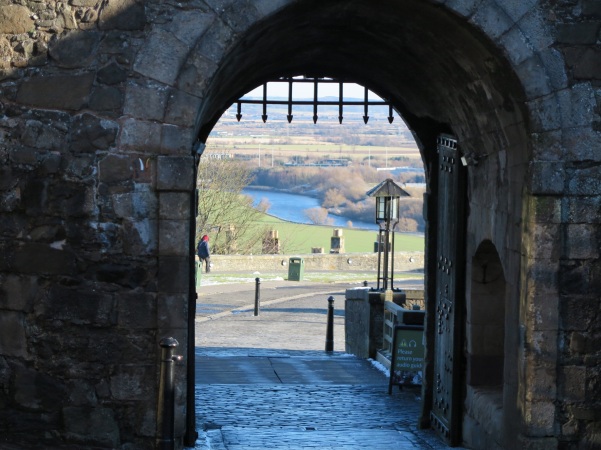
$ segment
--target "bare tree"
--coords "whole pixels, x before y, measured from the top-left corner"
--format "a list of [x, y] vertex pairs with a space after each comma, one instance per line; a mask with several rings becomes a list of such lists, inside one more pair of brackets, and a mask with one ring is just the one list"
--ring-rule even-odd
[[[223, 160], [208, 158], [202, 158], [198, 170], [197, 186], [199, 190], [198, 211], [196, 226], [196, 237], [198, 241], [202, 235], [207, 234], [210, 238], [212, 252], [216, 254], [232, 254], [237, 253], [246, 254], [260, 251], [261, 245], [261, 238], [265, 232], [265, 227], [258, 225], [261, 215], [261, 211], [253, 207], [253, 202], [251, 198], [242, 194], [242, 189], [249, 184], [252, 178], [250, 169], [242, 163], [232, 160]], [[264, 209], [269, 207], [263, 202]]]
[[313, 207], [315, 208], [310, 208], [303, 211], [308, 219], [314, 224], [321, 225], [333, 225], [334, 221], [332, 218], [328, 217], [328, 211], [326, 208], [318, 207]]

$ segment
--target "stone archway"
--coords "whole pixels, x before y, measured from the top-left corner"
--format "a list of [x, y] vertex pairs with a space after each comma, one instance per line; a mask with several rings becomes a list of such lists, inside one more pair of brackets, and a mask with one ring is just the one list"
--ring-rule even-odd
[[[0, 368], [2, 413], [26, 426], [32, 416], [42, 424], [33, 432], [22, 426], [1, 429], [16, 436], [50, 435], [76, 442], [117, 444], [150, 442], [155, 431], [154, 412], [158, 337], [168, 334], [189, 342], [189, 306], [193, 304], [191, 216], [194, 200], [194, 170], [197, 151], [222, 112], [241, 94], [277, 75], [327, 75], [354, 80], [393, 102], [412, 130], [422, 152], [429, 185], [427, 202], [427, 273], [435, 271], [437, 211], [436, 136], [451, 133], [478, 164], [467, 166], [467, 218], [464, 255], [468, 262], [483, 240], [491, 240], [502, 263], [506, 281], [505, 328], [525, 332], [505, 337], [505, 366], [516, 367], [504, 373], [504, 415], [513, 432], [505, 444], [558, 447], [558, 441], [595, 443], [595, 409], [599, 400], [592, 390], [598, 381], [598, 360], [593, 351], [598, 325], [591, 313], [598, 308], [598, 218], [589, 212], [598, 207], [598, 130], [598, 78], [590, 35], [601, 13], [593, 0], [583, 0], [577, 9], [566, 4], [551, 10], [546, 0], [524, 2], [384, 0], [375, 9], [369, 0], [334, 2], [308, 0], [203, 2], [199, 4], [145, 4], [131, 0], [68, 4], [38, 1], [34, 11], [16, 1], [0, 13], [0, 74], [2, 78], [0, 177], [2, 232], [0, 236]], [[427, 367], [424, 401], [431, 405], [432, 375]], [[183, 430], [183, 399], [178, 398], [178, 430]], [[427, 327], [430, 346], [435, 317], [429, 310]], [[433, 280], [427, 277], [427, 298], [436, 297]], [[122, 348], [106, 365], [106, 348]], [[91, 431], [101, 421], [109, 437]], [[69, 389], [90, 394], [69, 397]]]

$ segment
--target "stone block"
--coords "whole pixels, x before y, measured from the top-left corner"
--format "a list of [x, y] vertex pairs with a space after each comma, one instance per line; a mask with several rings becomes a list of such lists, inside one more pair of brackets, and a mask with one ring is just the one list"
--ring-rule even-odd
[[180, 68], [185, 60], [189, 51], [189, 46], [178, 39], [172, 34], [163, 30], [156, 30], [148, 39], [145, 46], [140, 52], [134, 65], [134, 70], [142, 75], [170, 86], [174, 85]]
[[124, 111], [126, 115], [131, 116], [137, 119], [162, 121], [164, 116], [168, 92], [168, 88], [162, 84], [154, 82], [149, 82], [144, 84], [129, 83], [126, 88]]
[[143, 219], [156, 216], [158, 208], [158, 200], [156, 194], [148, 184], [136, 185], [136, 191], [119, 194], [112, 195], [113, 210], [118, 217], [125, 219]]
[[583, 15], [592, 17], [601, 18], [601, 4], [596, 0], [582, 0], [581, 4], [582, 10]]
[[507, 15], [512, 18], [512, 20], [517, 22], [522, 18], [529, 12], [537, 7], [538, 0], [505, 0], [501, 3], [502, 7]]
[[200, 92], [203, 92], [208, 81], [217, 69], [218, 65], [212, 60], [195, 51], [186, 61], [179, 75], [177, 82], [177, 88], [184, 92], [192, 95], [196, 95]]
[[536, 133], [540, 133], [559, 130], [561, 126], [561, 113], [556, 95], [551, 95], [538, 98], [527, 103], [532, 119], [532, 130]]
[[98, 178], [101, 183], [114, 184], [134, 179], [139, 172], [141, 167], [145, 169], [144, 161], [139, 158], [136, 158], [129, 155], [108, 154], [98, 161]]
[[601, 153], [598, 148], [601, 148], [601, 133], [594, 131], [590, 126], [576, 127], [563, 130], [563, 144], [567, 161], [593, 161], [597, 162], [601, 161]]
[[595, 322], [595, 318], [598, 313], [599, 307], [598, 299], [592, 298], [581, 298], [574, 296], [572, 297], [563, 299], [559, 306], [560, 330], [565, 331], [578, 331], [582, 333], [586, 332]]
[[3, 330], [0, 334], [0, 354], [9, 357], [28, 358], [27, 340], [27, 336], [25, 328], [25, 314], [13, 311], [0, 310], [0, 330]]
[[95, 445], [113, 448], [118, 448], [121, 442], [119, 427], [112, 409], [103, 407], [68, 406], [63, 409], [62, 414], [67, 437], [72, 441], [81, 443], [87, 445]]
[[558, 379], [559, 398], [568, 402], [584, 402], [586, 399], [586, 367], [580, 366], [564, 366], [559, 368], [559, 381]]
[[118, 316], [118, 325], [128, 330], [143, 329], [155, 329], [157, 325], [157, 314], [156, 295], [149, 293], [125, 293], [116, 295]]
[[48, 48], [49, 53], [56, 64], [61, 67], [70, 69], [88, 67], [93, 60], [99, 47], [101, 37], [100, 33], [93, 31], [81, 31], [77, 30], [63, 34], [60, 38], [50, 41]]
[[557, 25], [556, 43], [566, 45], [591, 45], [596, 43], [598, 38], [599, 32], [601, 25], [596, 21], [590, 21], [588, 22], [566, 23]]
[[218, 19], [212, 23], [210, 27], [198, 42], [196, 46], [196, 52], [214, 63], [214, 67], [216, 67], [228, 48], [228, 44], [232, 41], [233, 35], [231, 28]]
[[120, 126], [115, 122], [106, 119], [102, 119], [91, 114], [86, 113], [75, 117], [73, 121], [71, 136], [72, 141], [71, 145], [73, 150], [80, 152], [93, 152], [97, 150], [106, 150], [114, 144]]
[[47, 298], [45, 302], [36, 304], [35, 309], [35, 316], [49, 320], [55, 320], [80, 325], [93, 325], [96, 327], [106, 327], [113, 326], [116, 322], [116, 312], [114, 299], [111, 294], [98, 291], [71, 288], [58, 285], [54, 285], [49, 291]]
[[4, 277], [0, 276], [0, 308], [27, 313], [31, 311], [34, 299], [38, 289], [38, 281], [36, 277], [21, 275], [15, 275], [9, 274]]
[[538, 53], [554, 46], [554, 40], [552, 34], [548, 32], [541, 32], [541, 30], [546, 30], [549, 26], [545, 18], [540, 11], [540, 7], [533, 7], [520, 20], [518, 26], [528, 37], [528, 44], [538, 55]]
[[119, 113], [124, 102], [124, 96], [120, 88], [112, 86], [97, 86], [93, 91], [90, 98], [89, 105], [90, 109], [94, 111], [102, 111]]
[[187, 293], [189, 288], [190, 262], [189, 257], [179, 256], [161, 256], [159, 260], [158, 291], [163, 294]]
[[191, 127], [195, 122], [203, 100], [198, 97], [179, 90], [172, 90], [169, 97], [168, 105], [165, 116], [165, 121], [171, 124]]
[[[91, 90], [94, 79], [94, 74], [86, 74], [77, 75], [67, 75], [40, 77], [34, 77], [24, 80], [20, 86], [17, 93], [17, 101], [22, 104], [46, 108], [68, 110], [79, 110], [87, 103]], [[69, 89], [64, 89], [65, 86], [69, 86]]]
[[161, 153], [168, 155], [189, 155], [191, 151], [192, 146], [195, 139], [195, 135], [193, 129], [189, 127], [181, 127], [168, 124], [164, 124], [162, 128], [161, 139]]
[[528, 39], [519, 27], [513, 27], [500, 37], [499, 41], [507, 51], [507, 56], [515, 67], [516, 66], [533, 57], [532, 49], [528, 45]]
[[98, 70], [97, 75], [97, 81], [102, 84], [111, 85], [116, 85], [121, 83], [127, 80], [127, 71], [123, 68], [116, 62], [112, 62]]
[[177, 192], [161, 192], [159, 200], [160, 204], [159, 209], [159, 218], [162, 219], [189, 220], [190, 216], [190, 194]]
[[573, 127], [578, 127], [583, 126], [590, 127], [593, 120], [596, 103], [594, 91], [589, 83], [582, 83], [572, 86], [571, 88], [562, 90], [558, 94], [559, 105], [562, 112], [562, 128], [567, 129]]
[[188, 294], [160, 294], [157, 303], [158, 329], [173, 329], [182, 327], [182, 319], [188, 316]]
[[125, 254], [134, 256], [141, 255], [154, 255], [158, 247], [158, 222], [155, 220], [144, 219], [124, 222], [123, 231], [123, 235], [124, 239], [123, 248]]
[[601, 195], [601, 166], [585, 166], [568, 172], [568, 190], [566, 194], [585, 196], [597, 196]]
[[242, 2], [238, 1], [232, 3], [229, 5], [222, 8], [223, 14], [221, 15], [226, 23], [237, 33], [241, 33], [245, 31], [260, 19], [258, 12], [252, 2], [246, 1]]
[[54, 150], [58, 150], [64, 148], [66, 145], [66, 137], [64, 132], [59, 130], [50, 124], [45, 124], [37, 120], [27, 120], [24, 128], [21, 134], [21, 143], [26, 146], [29, 146], [37, 149]]
[[13, 4], [3, 4], [0, 10], [0, 34], [19, 34], [26, 33], [35, 29], [34, 21], [31, 18], [31, 13], [27, 7]]
[[157, 159], [157, 190], [164, 191], [189, 191], [193, 190], [195, 182], [194, 177], [194, 159], [190, 156], [186, 157], [176, 156], [159, 156]]
[[532, 57], [527, 59], [515, 68], [518, 76], [523, 83], [524, 89], [528, 98], [539, 98], [547, 95], [551, 93], [551, 89], [547, 75], [543, 64], [538, 55]]
[[62, 243], [58, 242], [55, 249], [52, 244], [26, 243], [22, 245], [15, 251], [13, 263], [13, 269], [21, 273], [32, 274], [60, 274], [72, 276], [75, 272], [76, 262], [76, 257], [72, 250], [59, 248]]
[[477, 10], [470, 20], [473, 23], [478, 27], [485, 32], [486, 35], [493, 39], [497, 39], [501, 36], [514, 25], [513, 19], [506, 14], [503, 7], [494, 2], [482, 2]]
[[559, 236], [560, 237], [560, 224], [532, 224], [531, 229], [531, 233], [532, 237], [530, 245], [530, 257], [537, 259], [559, 259], [561, 251]]
[[133, 119], [128, 119], [123, 122], [120, 138], [120, 147], [124, 149], [133, 150], [137, 150], [146, 153], [158, 153], [160, 149], [161, 129], [161, 124], [157, 123]]
[[562, 221], [561, 215], [562, 209], [562, 198], [559, 196], [542, 196], [533, 196], [528, 199], [530, 203], [529, 208], [531, 212], [531, 220], [536, 223], [561, 223]]
[[36, 411], [53, 411], [59, 409], [64, 402], [67, 393], [66, 388], [62, 381], [40, 371], [21, 367], [15, 370], [14, 400], [20, 407]]
[[532, 194], [559, 194], [563, 192], [565, 183], [564, 164], [559, 162], [532, 162], [530, 165], [531, 174], [530, 183], [530, 190]]
[[600, 255], [600, 247], [601, 243], [599, 240], [598, 226], [591, 224], [567, 224], [567, 231], [566, 256], [571, 259], [597, 259]]
[[189, 245], [188, 241], [190, 230], [190, 224], [189, 220], [159, 220], [159, 253], [162, 255], [174, 255], [184, 256], [189, 254]]
[[578, 49], [576, 52], [565, 52], [568, 54], [566, 58], [571, 69], [573, 78], [577, 80], [599, 80], [601, 76], [601, 51], [595, 48], [589, 48], [582, 50]]
[[110, 0], [103, 3], [99, 15], [98, 27], [102, 30], [111, 30], [115, 29], [122, 30], [142, 30], [146, 23], [145, 7], [143, 2], [136, 0]]
[[122, 365], [117, 366], [115, 374], [110, 377], [110, 387], [113, 398], [119, 400], [142, 400], [152, 395], [155, 390], [155, 381], [156, 367], [148, 365]]
[[553, 434], [555, 420], [555, 405], [550, 401], [533, 401], [526, 404], [524, 414], [525, 427], [526, 427], [530, 436], [536, 436], [545, 437]]
[[568, 76], [565, 69], [565, 62], [562, 53], [554, 48], [540, 50], [539, 55], [543, 64], [546, 69], [547, 75], [549, 78], [549, 82], [554, 90], [558, 90], [565, 89], [568, 85]]
[[209, 28], [215, 20], [215, 14], [206, 13], [196, 10], [191, 10], [189, 11], [181, 11], [175, 14], [174, 15], [172, 21], [164, 27], [166, 31], [172, 33], [175, 37], [189, 46], [192, 47], [197, 41]]

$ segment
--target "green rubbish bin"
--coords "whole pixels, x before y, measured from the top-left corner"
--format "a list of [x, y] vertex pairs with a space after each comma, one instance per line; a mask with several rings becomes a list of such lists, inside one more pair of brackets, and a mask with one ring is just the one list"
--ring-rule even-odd
[[304, 271], [304, 259], [300, 257], [290, 257], [289, 260], [288, 281], [300, 281], [303, 279]]

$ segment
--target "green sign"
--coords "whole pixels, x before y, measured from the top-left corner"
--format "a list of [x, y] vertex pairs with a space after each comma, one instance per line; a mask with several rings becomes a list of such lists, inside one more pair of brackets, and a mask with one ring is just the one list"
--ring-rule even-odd
[[393, 339], [393, 351], [391, 364], [389, 394], [393, 384], [402, 385], [417, 385], [421, 384], [425, 349], [423, 341], [423, 327], [419, 326], [396, 326]]

